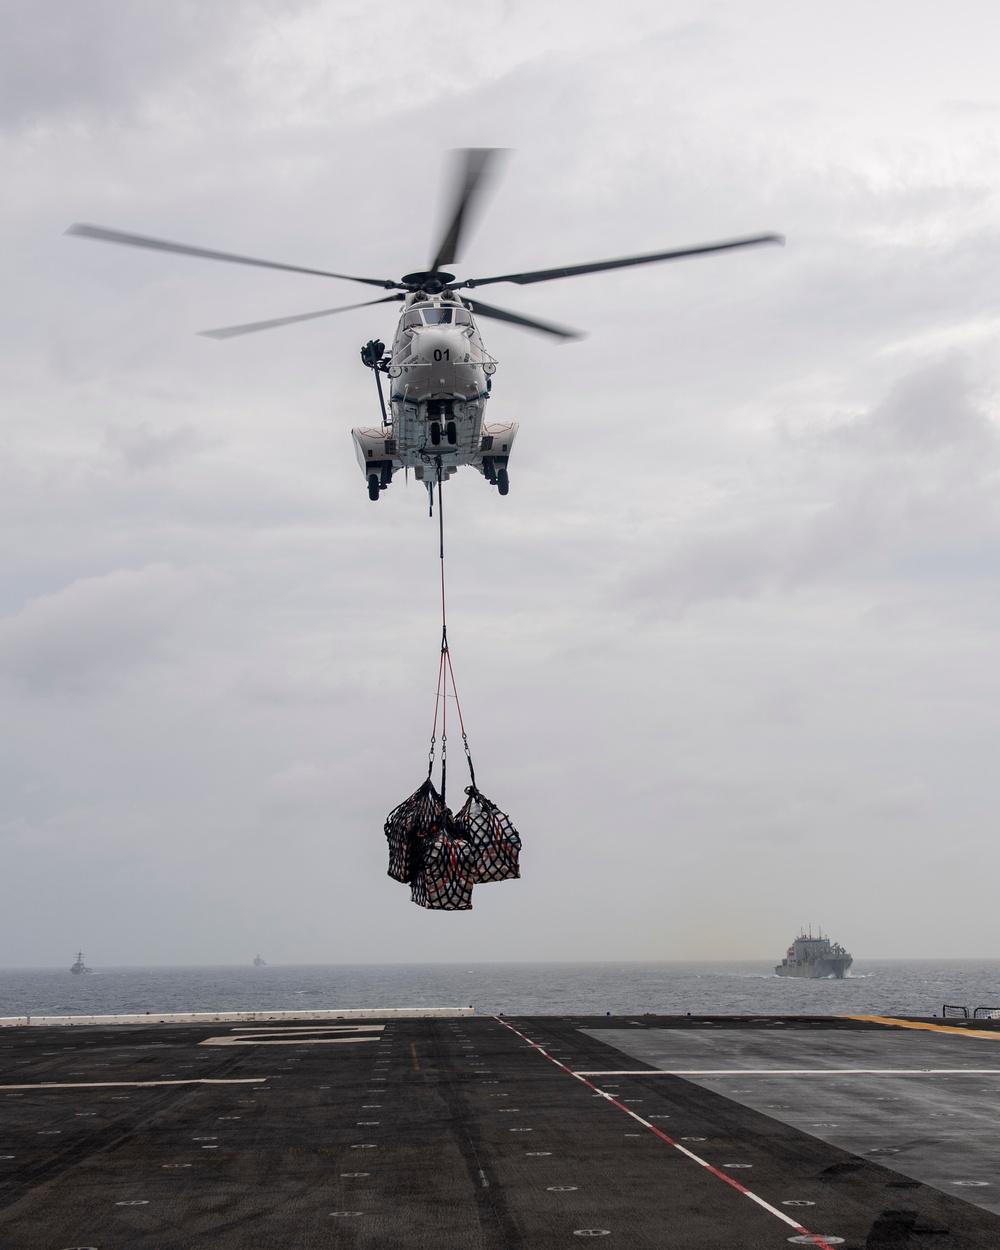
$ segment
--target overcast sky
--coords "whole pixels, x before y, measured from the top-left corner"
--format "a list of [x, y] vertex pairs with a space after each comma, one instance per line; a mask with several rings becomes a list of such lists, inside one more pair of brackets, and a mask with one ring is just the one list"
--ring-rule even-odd
[[[621, 0], [381, 0], [6, 0], [0, 11], [2, 210], [0, 541], [0, 964], [65, 965], [80, 945], [93, 963], [317, 962], [548, 959], [778, 958], [801, 923], [821, 924], [861, 958], [1000, 955], [998, 880], [1000, 321], [999, 9], [992, 3]], [[375, 308], [222, 343], [197, 331], [364, 299], [351, 284], [205, 262], [63, 237], [77, 220], [310, 266], [391, 278], [426, 265], [439, 224], [450, 148], [511, 149], [458, 268], [466, 276], [579, 262], [768, 230], [785, 232], [788, 246], [489, 292], [491, 302], [588, 331], [570, 346], [487, 321], [486, 344], [499, 359], [489, 418], [522, 422], [506, 499], [468, 469], [448, 486], [452, 652], [481, 785], [522, 829], [522, 880], [477, 888], [471, 914], [425, 913], [385, 873], [384, 818], [423, 778], [437, 664], [436, 537], [421, 488], [398, 481], [373, 505], [354, 459], [349, 428], [375, 420], [373, 386], [357, 348], [394, 330], [394, 309]]]

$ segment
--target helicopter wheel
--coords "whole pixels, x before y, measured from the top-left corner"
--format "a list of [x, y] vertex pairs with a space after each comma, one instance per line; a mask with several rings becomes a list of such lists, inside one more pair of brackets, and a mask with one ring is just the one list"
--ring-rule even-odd
[[370, 500], [375, 501], [379, 499], [380, 491], [380, 483], [379, 476], [371, 473], [368, 477], [368, 492]]
[[441, 439], [441, 427], [439, 423], [435, 421], [430, 424], [430, 440], [432, 445], [436, 446], [440, 445]]
[[509, 480], [508, 473], [505, 467], [501, 467], [496, 472], [496, 481], [498, 492], [501, 496], [506, 496], [509, 491]]
[[450, 421], [447, 423], [446, 430], [447, 442], [451, 445], [455, 445], [457, 442], [457, 428], [454, 421]]

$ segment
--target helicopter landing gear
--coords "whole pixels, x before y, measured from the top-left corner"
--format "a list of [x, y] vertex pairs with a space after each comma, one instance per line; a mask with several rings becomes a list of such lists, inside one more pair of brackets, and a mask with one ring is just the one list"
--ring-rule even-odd
[[499, 466], [493, 456], [484, 456], [482, 466], [482, 472], [490, 484], [496, 486], [500, 495], [505, 496], [509, 493], [509, 478], [506, 466], [506, 456]]
[[441, 439], [441, 426], [439, 422], [435, 421], [430, 423], [429, 431], [431, 444], [435, 446], [440, 445]]
[[387, 460], [369, 465], [369, 470], [377, 467], [379, 471], [377, 475], [373, 472], [368, 473], [368, 492], [370, 500], [374, 501], [378, 499], [380, 492], [386, 490], [391, 483], [393, 475], [393, 466], [391, 460]]
[[446, 432], [447, 442], [451, 445], [455, 445], [457, 442], [457, 429], [455, 421], [448, 421], [446, 428]]

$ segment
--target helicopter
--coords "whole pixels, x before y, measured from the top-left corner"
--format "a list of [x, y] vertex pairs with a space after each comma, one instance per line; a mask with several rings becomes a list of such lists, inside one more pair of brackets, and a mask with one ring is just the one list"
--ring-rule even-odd
[[[581, 332], [500, 308], [461, 293], [478, 287], [502, 283], [522, 285], [768, 244], [784, 244], [783, 235], [767, 233], [657, 252], [541, 270], [459, 280], [444, 268], [456, 264], [473, 209], [493, 171], [500, 149], [472, 148], [458, 151], [457, 173], [445, 230], [428, 269], [406, 274], [399, 280], [362, 277], [258, 259], [80, 223], [69, 226], [67, 234], [177, 254], [355, 282], [394, 292], [377, 299], [301, 314], [199, 332], [205, 337], [221, 340], [302, 322], [373, 305], [402, 301], [403, 307], [390, 350], [381, 339], [371, 339], [361, 348], [361, 360], [375, 375], [382, 424], [352, 430], [357, 459], [367, 482], [369, 498], [376, 502], [400, 469], [410, 470], [427, 487], [433, 507], [434, 488], [464, 466], [472, 466], [503, 496], [510, 492], [508, 466], [518, 428], [517, 422], [489, 422], [485, 418], [497, 362], [484, 346], [476, 319], [494, 319], [565, 341], [582, 337]], [[388, 407], [383, 390], [383, 378], [389, 382]]]

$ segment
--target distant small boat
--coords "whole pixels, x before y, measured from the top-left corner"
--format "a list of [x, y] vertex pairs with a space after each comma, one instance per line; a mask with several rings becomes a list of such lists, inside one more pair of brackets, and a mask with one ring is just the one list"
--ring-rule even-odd
[[70, 970], [73, 975], [89, 974], [92, 970], [87, 967], [84, 962], [84, 956], [82, 951], [78, 951], [76, 962], [72, 966]]
[[257, 967], [261, 967], [266, 966], [266, 960], [265, 962], [258, 953], [253, 962], [253, 966]]

